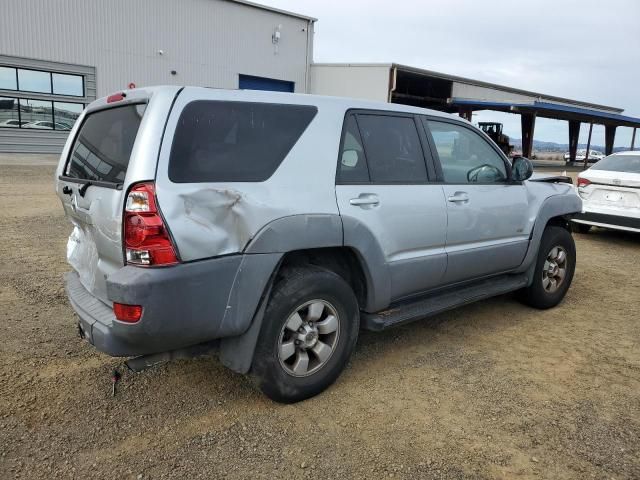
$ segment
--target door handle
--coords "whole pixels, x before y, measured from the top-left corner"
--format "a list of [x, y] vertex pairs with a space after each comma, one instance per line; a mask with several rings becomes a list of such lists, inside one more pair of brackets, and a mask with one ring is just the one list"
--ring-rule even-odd
[[377, 195], [371, 194], [361, 194], [356, 198], [350, 199], [349, 203], [354, 206], [366, 207], [370, 207], [379, 205], [379, 199]]
[[465, 203], [469, 201], [469, 197], [467, 193], [465, 192], [461, 192], [459, 191], [448, 197], [447, 200], [452, 203]]

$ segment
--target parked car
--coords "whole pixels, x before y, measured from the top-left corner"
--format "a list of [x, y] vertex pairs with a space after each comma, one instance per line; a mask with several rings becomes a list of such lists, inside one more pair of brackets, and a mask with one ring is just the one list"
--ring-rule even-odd
[[605, 158], [577, 176], [577, 190], [583, 201], [583, 212], [573, 218], [576, 229], [582, 233], [587, 233], [593, 225], [610, 229], [640, 232], [640, 151], [628, 151], [613, 154]]
[[11, 119], [0, 122], [0, 127], [5, 127], [18, 128], [28, 122], [22, 122], [16, 119]]
[[550, 308], [560, 303], [572, 281], [576, 257], [568, 219], [582, 207], [570, 179], [556, 177], [531, 180], [532, 162], [521, 157], [511, 162], [484, 133], [456, 116], [409, 106], [297, 94], [196, 88], [160, 87], [125, 91], [93, 102], [82, 114], [68, 138], [56, 172], [57, 193], [74, 228], [66, 251], [73, 270], [66, 277], [66, 292], [79, 318], [79, 331], [95, 348], [114, 356], [147, 356], [217, 340], [220, 361], [235, 371], [250, 374], [268, 397], [283, 402], [299, 401], [321, 392], [339, 376], [354, 349], [360, 328], [379, 331], [489, 297], [515, 291], [524, 302], [536, 308]]
[[43, 129], [48, 129], [48, 130], [52, 129], [61, 130], [69, 130], [72, 128], [67, 124], [62, 122], [40, 121], [35, 121], [33, 122], [23, 122], [22, 128]]
[[[605, 156], [602, 152], [595, 150], [589, 150], [589, 156], [587, 160], [588, 163], [594, 163], [604, 158]], [[580, 149], [576, 151], [576, 156], [575, 163], [577, 164], [584, 163], [585, 158], [587, 150], [585, 149]], [[566, 152], [563, 157], [567, 165], [571, 164], [570, 157], [570, 152]]]

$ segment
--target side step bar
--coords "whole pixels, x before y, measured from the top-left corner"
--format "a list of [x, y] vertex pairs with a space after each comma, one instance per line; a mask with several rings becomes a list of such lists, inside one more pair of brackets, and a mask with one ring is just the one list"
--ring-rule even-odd
[[426, 318], [457, 307], [491, 297], [514, 291], [526, 286], [528, 282], [525, 273], [515, 275], [505, 275], [484, 280], [475, 283], [430, 294], [426, 296], [392, 305], [389, 309], [373, 314], [363, 313], [361, 317], [363, 328], [374, 331], [381, 331], [395, 326]]

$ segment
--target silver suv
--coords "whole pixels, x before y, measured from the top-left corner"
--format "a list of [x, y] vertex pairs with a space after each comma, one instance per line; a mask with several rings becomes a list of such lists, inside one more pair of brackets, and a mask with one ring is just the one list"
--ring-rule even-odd
[[65, 276], [68, 297], [79, 318], [80, 334], [98, 349], [113, 356], [147, 356], [215, 342], [221, 362], [237, 372], [249, 373], [268, 397], [285, 403], [312, 397], [334, 382], [350, 359], [360, 328], [379, 331], [478, 300], [513, 291], [528, 304], [541, 309], [557, 306], [570, 286], [577, 257], [567, 220], [581, 209], [581, 201], [565, 178], [531, 178], [531, 162], [519, 157], [512, 164], [488, 137], [466, 121], [444, 113], [407, 106], [295, 94], [170, 87], [129, 90], [91, 103], [73, 128], [56, 171], [57, 193], [74, 228], [68, 243], [68, 260], [74, 270]]

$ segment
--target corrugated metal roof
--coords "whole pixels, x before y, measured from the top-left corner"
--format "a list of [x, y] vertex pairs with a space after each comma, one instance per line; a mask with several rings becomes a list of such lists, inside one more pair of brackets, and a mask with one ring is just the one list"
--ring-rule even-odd
[[555, 101], [606, 110], [616, 113], [624, 112], [622, 108], [602, 105], [566, 98], [553, 96], [537, 92], [534, 92], [506, 86], [457, 76], [414, 67], [398, 64], [393, 64], [394, 67], [404, 71], [411, 72], [437, 78], [478, 86], [524, 95], [536, 97], [547, 100]]
[[227, 0], [233, 2], [243, 4], [252, 7], [277, 13], [285, 15], [303, 19], [313, 22], [317, 21], [317, 18], [312, 17], [272, 7], [256, 3], [246, 0]]

